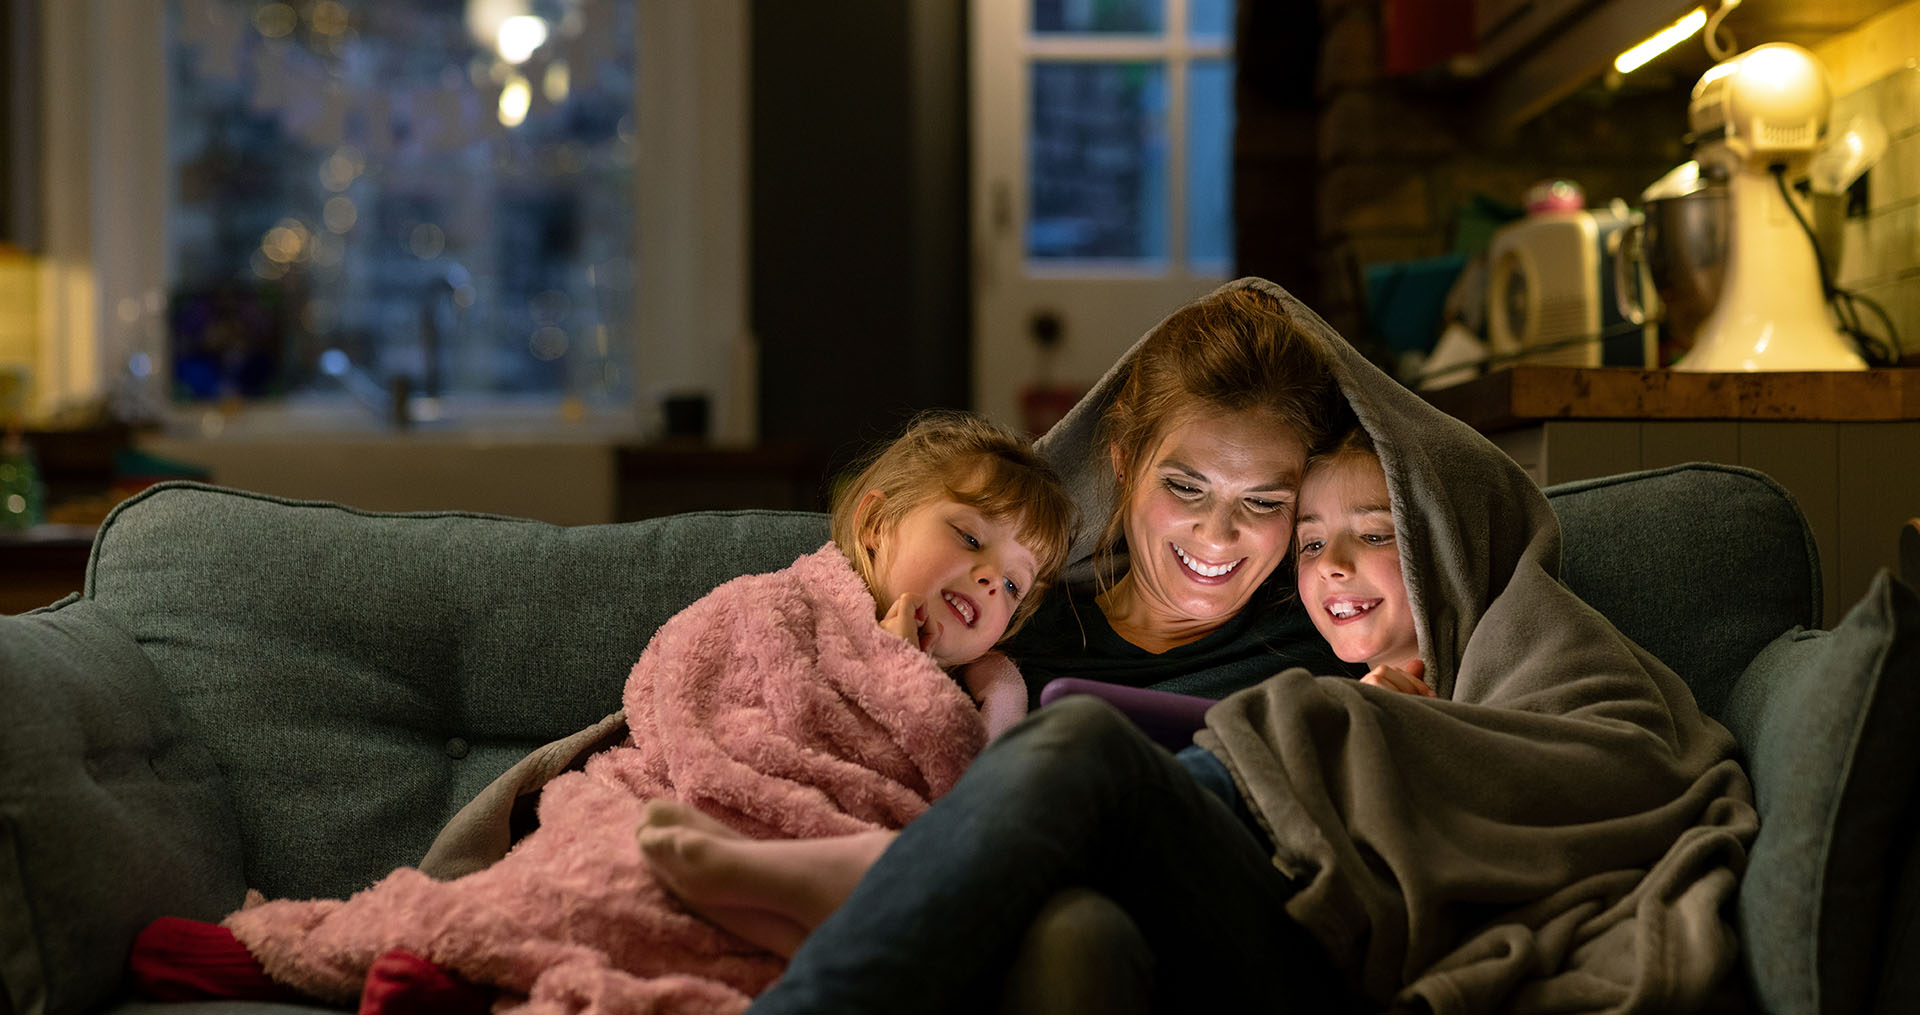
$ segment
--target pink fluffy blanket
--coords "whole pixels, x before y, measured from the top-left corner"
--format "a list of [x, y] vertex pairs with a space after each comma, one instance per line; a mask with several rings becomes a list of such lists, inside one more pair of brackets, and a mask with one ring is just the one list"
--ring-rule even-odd
[[731, 580], [677, 615], [659, 630], [631, 672], [622, 695], [631, 737], [548, 784], [538, 803], [539, 827], [497, 864], [449, 882], [404, 867], [347, 900], [271, 901], [240, 910], [224, 922], [274, 978], [324, 1001], [355, 1003], [371, 961], [387, 950], [404, 947], [524, 1005], [520, 1012], [736, 1012], [780, 973], [784, 963], [692, 915], [653, 880], [634, 839], [644, 802], [658, 797], [687, 801], [752, 837], [815, 837], [903, 826], [951, 787], [987, 739], [983, 722], [968, 695], [923, 652], [881, 629], [866, 585], [830, 544], [781, 571]]

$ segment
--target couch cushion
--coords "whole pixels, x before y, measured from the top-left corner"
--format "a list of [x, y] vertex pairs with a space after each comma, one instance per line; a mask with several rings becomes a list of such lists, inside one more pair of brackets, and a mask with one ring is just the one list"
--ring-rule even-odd
[[624, 679], [657, 626], [729, 577], [782, 567], [827, 541], [822, 514], [755, 511], [688, 514], [622, 525], [561, 527], [525, 520], [457, 513], [381, 514], [190, 484], [164, 484], [122, 504], [101, 527], [87, 581], [86, 594], [121, 620], [151, 658], [159, 680], [193, 718], [229, 781], [246, 850], [249, 884], [272, 897], [343, 897], [398, 866], [417, 864], [440, 826], [488, 782], [534, 747], [588, 726], [619, 706]]
[[[1703, 711], [1718, 717], [1731, 685], [1749, 660], [1782, 632], [1794, 626], [1820, 627], [1822, 596], [1818, 553], [1800, 510], [1788, 492], [1762, 473], [1741, 467], [1696, 463], [1552, 486], [1546, 492], [1564, 530], [1562, 580], [1619, 629], [1686, 679]], [[1701, 603], [1726, 605], [1704, 610]]]
[[8, 717], [0, 745], [0, 978], [11, 1012], [55, 1014], [93, 1010], [118, 990], [128, 947], [139, 928], [164, 913], [214, 920], [240, 903], [244, 890], [239, 838], [222, 777], [208, 751], [193, 735], [132, 638], [93, 604], [83, 600], [24, 616], [0, 617], [0, 714]]
[[1912, 993], [1912, 964], [1884, 950], [1890, 926], [1911, 926], [1911, 898], [1901, 902], [1895, 885], [1912, 879], [1900, 876], [1914, 852], [1916, 782], [1920, 777], [1911, 742], [1920, 725], [1920, 597], [1882, 569], [1863, 598], [1832, 631], [1796, 630], [1785, 633], [1754, 658], [1732, 687], [1723, 718], [1745, 753], [1762, 822], [1741, 887], [1737, 919], [1748, 977], [1763, 1009], [1781, 1015], [1865, 1012], [1884, 964], [1893, 992]]

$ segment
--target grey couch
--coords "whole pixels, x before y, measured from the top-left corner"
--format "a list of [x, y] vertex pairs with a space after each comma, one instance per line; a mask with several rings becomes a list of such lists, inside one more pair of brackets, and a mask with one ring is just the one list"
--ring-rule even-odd
[[[452, 513], [385, 515], [188, 484], [167, 484], [122, 504], [100, 529], [82, 594], [0, 623], [0, 1014], [147, 1010], [128, 999], [121, 971], [132, 935], [163, 913], [212, 920], [236, 907], [249, 886], [272, 896], [342, 896], [419, 857], [451, 814], [529, 748], [589, 725], [614, 707], [630, 665], [660, 622], [728, 577], [782, 566], [826, 540], [823, 516], [780, 512], [697, 513], [625, 525], [561, 528], [530, 521]], [[1914, 760], [1903, 741], [1920, 731], [1914, 593], [1886, 577], [1832, 632], [1819, 631], [1820, 574], [1807, 527], [1787, 493], [1757, 472], [1714, 466], [1684, 466], [1556, 487], [1549, 494], [1565, 526], [1565, 580], [1594, 606], [1680, 672], [1747, 750], [1764, 823], [1736, 914], [1746, 959], [1727, 979], [1735, 1006], [1781, 1012], [1910, 1011], [1916, 1008]]]

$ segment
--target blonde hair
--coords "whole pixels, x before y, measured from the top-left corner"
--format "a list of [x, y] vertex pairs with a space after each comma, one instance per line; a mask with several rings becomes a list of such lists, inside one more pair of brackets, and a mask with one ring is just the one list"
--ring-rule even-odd
[[1140, 345], [1126, 380], [1102, 416], [1100, 436], [1117, 464], [1119, 491], [1097, 543], [1098, 574], [1112, 575], [1114, 556], [1123, 541], [1125, 516], [1148, 458], [1173, 429], [1204, 414], [1264, 413], [1311, 449], [1325, 440], [1329, 422], [1344, 405], [1328, 365], [1276, 295], [1256, 289], [1232, 289], [1196, 301], [1172, 315]]
[[[1017, 541], [1035, 556], [1035, 575], [1012, 616], [1004, 636], [1011, 636], [1032, 614], [1064, 565], [1078, 520], [1078, 511], [1053, 468], [1016, 434], [976, 414], [954, 410], [930, 410], [915, 417], [900, 436], [870, 456], [853, 479], [839, 486], [831, 508], [831, 538], [871, 588], [875, 586], [874, 559], [861, 538], [863, 530], [890, 534], [904, 516], [923, 505], [944, 497], [962, 503], [997, 521], [1013, 520]], [[862, 517], [861, 502], [873, 490], [882, 493], [882, 499]]]

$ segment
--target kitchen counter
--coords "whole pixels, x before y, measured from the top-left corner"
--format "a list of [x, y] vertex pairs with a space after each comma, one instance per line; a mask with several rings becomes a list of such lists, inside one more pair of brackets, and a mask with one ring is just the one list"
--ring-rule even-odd
[[1767, 473], [1794, 495], [1813, 530], [1822, 560], [1825, 622], [1833, 625], [1858, 598], [1879, 566], [1897, 567], [1899, 533], [1906, 520], [1920, 514], [1920, 370], [1898, 369], [1853, 372], [1705, 373], [1519, 364], [1453, 387], [1422, 393], [1428, 401], [1490, 437], [1542, 486], [1693, 461], [1742, 465]]
[[1428, 401], [1488, 434], [1552, 419], [1779, 420], [1842, 422], [1920, 420], [1920, 369], [1897, 369], [1844, 372], [1707, 373], [1621, 368], [1592, 368], [1540, 365], [1516, 365], [1452, 387], [1423, 393]]

